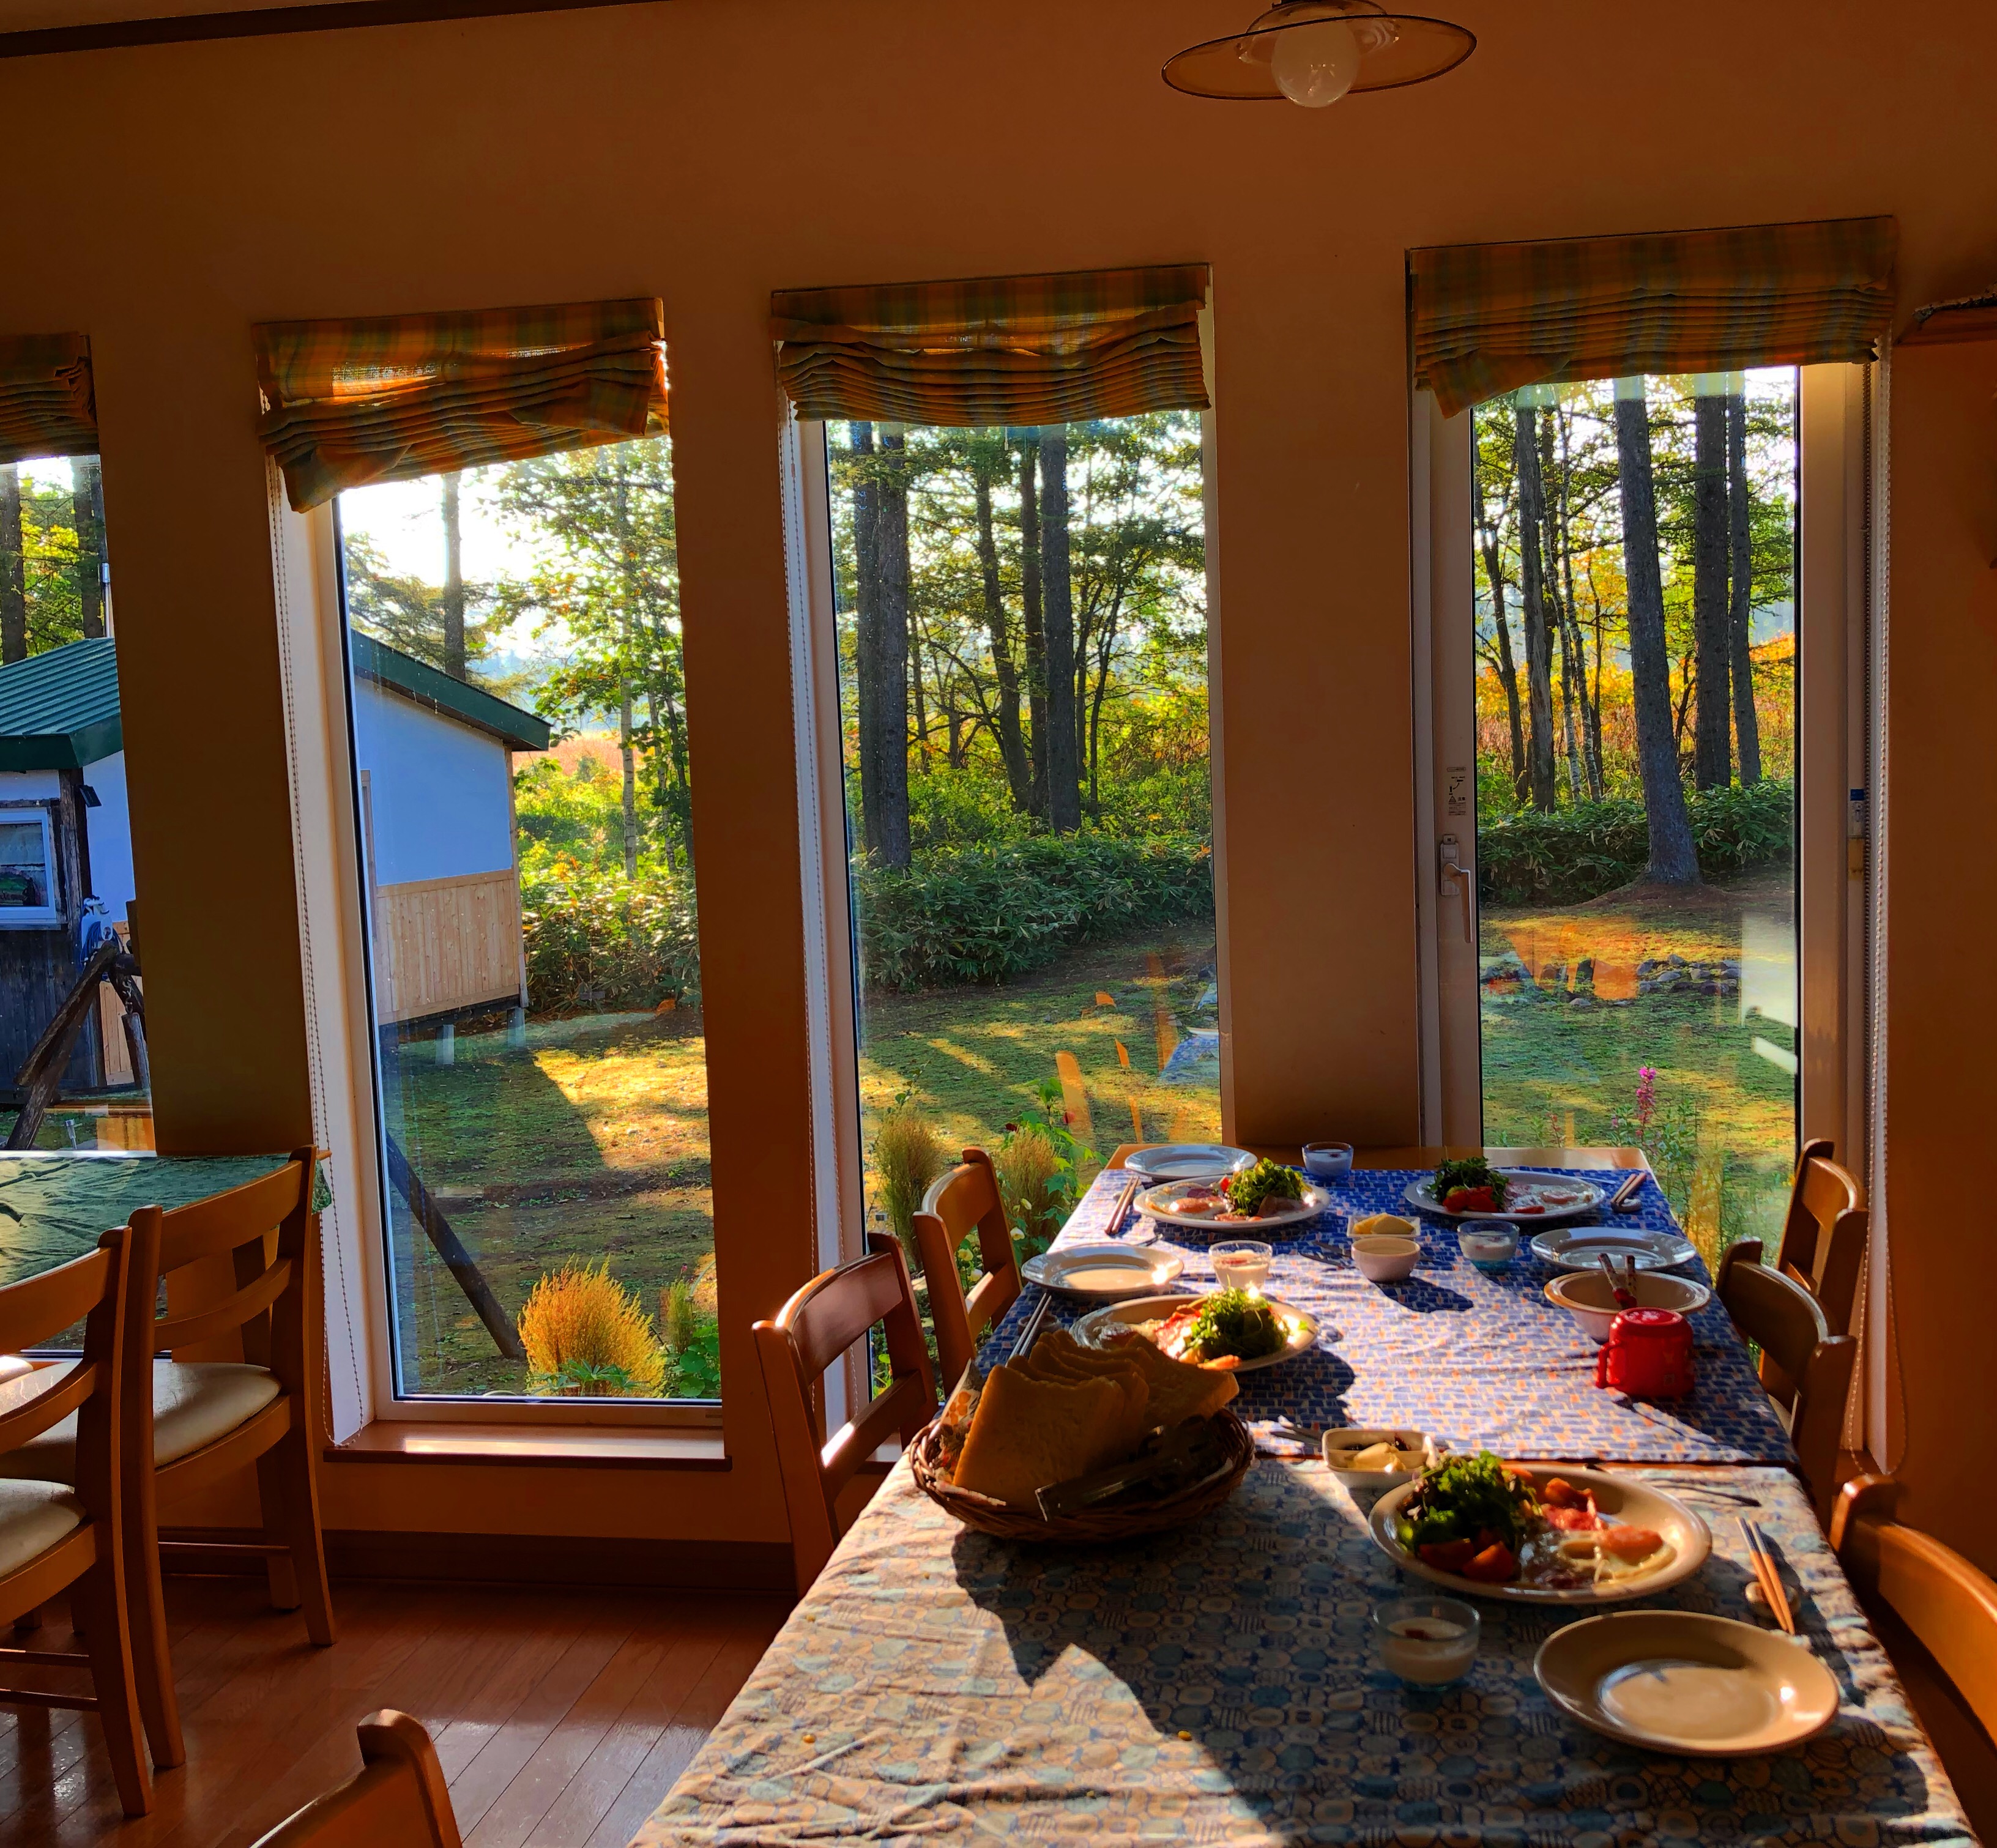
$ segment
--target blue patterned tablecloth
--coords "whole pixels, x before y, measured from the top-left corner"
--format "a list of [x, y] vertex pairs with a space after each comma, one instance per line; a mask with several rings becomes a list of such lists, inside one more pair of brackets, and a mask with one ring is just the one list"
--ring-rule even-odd
[[[158, 1156], [148, 1152], [0, 1151], [0, 1285], [19, 1281], [89, 1253], [105, 1229], [125, 1223], [137, 1207], [153, 1204], [170, 1211], [259, 1178], [284, 1165], [286, 1154], [222, 1157]], [[322, 1212], [331, 1200], [322, 1167], [316, 1171], [314, 1206]]]
[[1715, 1533], [1715, 1554], [1699, 1575], [1644, 1603], [1747, 1619], [1749, 1571], [1733, 1515], [1749, 1508], [1802, 1584], [1797, 1612], [1809, 1646], [1837, 1676], [1844, 1699], [1833, 1726], [1802, 1746], [1775, 1755], [1719, 1760], [1655, 1754], [1612, 1742], [1565, 1719], [1539, 1689], [1530, 1667], [1538, 1645], [1574, 1614], [1481, 1602], [1482, 1646], [1468, 1681], [1442, 1691], [1405, 1690], [1377, 1666], [1366, 1627], [1371, 1607], [1407, 1588], [1366, 1536], [1361, 1508], [1322, 1466], [1261, 1460], [1226, 1506], [1185, 1529], [1123, 1546], [1078, 1550], [1012, 1546], [965, 1530], [919, 1494], [902, 1461], [836, 1553], [637, 1842], [643, 1848], [703, 1848], [845, 1839], [902, 1843], [970, 1838], [1036, 1843], [1166, 1839], [1192, 1844], [1403, 1843], [1451, 1848], [1611, 1848], [1641, 1843], [1834, 1843], [1848, 1848], [1973, 1840], [1956, 1798], [1793, 1478], [1778, 1469], [1641, 1473], [1699, 1508]]
[[[1423, 1257], [1411, 1279], [1386, 1286], [1368, 1282], [1351, 1265], [1347, 1229], [1350, 1221], [1383, 1211], [1408, 1215], [1404, 1191], [1426, 1171], [1359, 1171], [1328, 1187], [1337, 1204], [1313, 1222], [1269, 1235], [1240, 1226], [1216, 1229], [1214, 1238], [1264, 1236], [1277, 1250], [1267, 1291], [1315, 1315], [1325, 1329], [1313, 1350], [1280, 1365], [1240, 1374], [1239, 1409], [1270, 1454], [1316, 1454], [1319, 1433], [1335, 1426], [1396, 1426], [1419, 1429], [1459, 1448], [1488, 1447], [1506, 1457], [1640, 1462], [1792, 1462], [1794, 1453], [1737, 1330], [1716, 1302], [1695, 1315], [1696, 1392], [1679, 1402], [1640, 1402], [1594, 1385], [1596, 1346], [1543, 1291], [1556, 1272], [1530, 1253], [1524, 1233], [1518, 1255], [1502, 1274], [1482, 1274], [1462, 1258], [1453, 1224], [1423, 1221]], [[1112, 1169], [1099, 1176], [1055, 1243], [1059, 1246], [1101, 1240], [1127, 1174]], [[1186, 1265], [1181, 1287], [1211, 1285], [1214, 1274], [1200, 1233], [1159, 1225], [1157, 1245], [1176, 1251]], [[1005, 1358], [1041, 1292], [1030, 1285], [981, 1352], [987, 1367]], [[1646, 1178], [1637, 1211], [1614, 1215], [1618, 1225], [1678, 1230], [1655, 1180]], [[1086, 1307], [1057, 1298], [1053, 1314], [1071, 1324]], [[1696, 1258], [1678, 1274], [1711, 1281]]]

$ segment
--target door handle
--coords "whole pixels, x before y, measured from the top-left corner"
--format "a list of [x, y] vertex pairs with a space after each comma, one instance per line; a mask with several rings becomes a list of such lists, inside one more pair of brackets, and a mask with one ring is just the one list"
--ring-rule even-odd
[[1459, 864], [1459, 843], [1454, 835], [1443, 836], [1438, 843], [1438, 891], [1443, 891], [1448, 880], [1456, 881], [1461, 903], [1464, 942], [1474, 947], [1475, 941], [1470, 872]]

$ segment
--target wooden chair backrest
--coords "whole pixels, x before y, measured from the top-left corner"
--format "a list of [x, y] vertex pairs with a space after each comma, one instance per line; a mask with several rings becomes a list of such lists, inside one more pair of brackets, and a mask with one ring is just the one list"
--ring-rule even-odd
[[0, 1350], [16, 1350], [44, 1343], [82, 1319], [86, 1326], [81, 1358], [65, 1371], [43, 1368], [53, 1383], [35, 1391], [36, 1373], [11, 1380], [0, 1399], [0, 1453], [14, 1450], [74, 1412], [78, 1416], [75, 1487], [93, 1519], [114, 1519], [122, 1503], [123, 1456], [122, 1393], [128, 1321], [133, 1312], [134, 1264], [143, 1269], [152, 1250], [145, 1232], [122, 1226], [103, 1233], [95, 1251], [55, 1269], [0, 1288]]
[[[820, 1274], [793, 1295], [774, 1321], [756, 1322], [753, 1330], [774, 1434], [799, 1592], [809, 1588], [839, 1539], [835, 1505], [840, 1492], [892, 1431], [908, 1443], [936, 1413], [935, 1390], [905, 1259], [892, 1236], [871, 1234], [867, 1255]], [[885, 1323], [892, 1382], [827, 1440], [814, 1398], [823, 1374], [877, 1323]]]
[[[925, 1279], [941, 1372], [947, 1383], [959, 1380], [974, 1358], [978, 1339], [1020, 1296], [1023, 1283], [993, 1161], [981, 1148], [965, 1149], [961, 1164], [932, 1184], [913, 1220], [918, 1253]], [[966, 1296], [957, 1267], [957, 1253], [974, 1229], [978, 1235], [981, 1276]]]
[[[245, 1360], [271, 1368], [291, 1391], [302, 1388], [307, 1299], [311, 1282], [311, 1201], [317, 1152], [309, 1147], [295, 1150], [280, 1169], [236, 1188], [161, 1215], [157, 1273], [167, 1277], [191, 1264], [226, 1257], [233, 1261], [236, 1288], [222, 1300], [188, 1313], [159, 1316], [150, 1336], [152, 1352], [188, 1349], [241, 1329]], [[274, 1257], [266, 1243], [274, 1229], [277, 1236]]]
[[1806, 1287], [1761, 1263], [1762, 1248], [1758, 1240], [1740, 1240], [1728, 1249], [1722, 1260], [1716, 1292], [1741, 1333], [1762, 1348], [1762, 1378], [1776, 1402], [1790, 1412], [1790, 1436], [1820, 1520], [1828, 1522], [1857, 1344], [1850, 1335], [1832, 1335], [1821, 1305]]
[[316, 1800], [260, 1839], [254, 1848], [463, 1848], [444, 1777], [429, 1736], [419, 1722], [403, 1712], [381, 1709], [360, 1722], [357, 1731], [364, 1768], [347, 1782]]
[[1952, 1548], [1916, 1529], [1895, 1523], [1888, 1517], [1895, 1485], [1891, 1478], [1864, 1474], [1844, 1484], [1830, 1523], [1833, 1546], [1864, 1602], [1887, 1606], [1927, 1651], [1971, 1712], [1988, 1743], [1997, 1747], [1997, 1584]]
[[1805, 1143], [1799, 1155], [1775, 1268], [1808, 1288], [1819, 1302], [1833, 1333], [1850, 1333], [1869, 1225], [1864, 1188], [1854, 1176], [1833, 1160], [1833, 1143], [1819, 1139]]

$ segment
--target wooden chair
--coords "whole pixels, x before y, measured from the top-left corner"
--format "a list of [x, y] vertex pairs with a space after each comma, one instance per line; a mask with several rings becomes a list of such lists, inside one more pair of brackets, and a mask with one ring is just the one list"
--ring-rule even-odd
[[[933, 1184], [913, 1221], [918, 1254], [926, 1282], [941, 1374], [946, 1384], [960, 1380], [974, 1358], [980, 1336], [1000, 1319], [1022, 1292], [1023, 1283], [993, 1162], [984, 1150], [966, 1148], [961, 1164]], [[966, 1297], [957, 1264], [957, 1253], [973, 1230], [978, 1233], [982, 1274]]]
[[85, 1709], [98, 1714], [122, 1805], [127, 1815], [146, 1815], [152, 1807], [152, 1783], [140, 1746], [142, 1722], [126, 1597], [126, 1502], [140, 1472], [129, 1448], [124, 1380], [133, 1274], [146, 1272], [152, 1259], [146, 1243], [156, 1228], [119, 1228], [105, 1233], [93, 1253], [0, 1291], [0, 1349], [20, 1350], [50, 1340], [81, 1319], [88, 1319], [81, 1359], [73, 1365], [36, 1369], [50, 1376], [45, 1386], [31, 1375], [15, 1380], [0, 1398], [0, 1451], [9, 1451], [61, 1421], [73, 1426], [74, 1484], [19, 1479], [0, 1481], [0, 1625], [23, 1617], [65, 1590], [85, 1646], [82, 1653], [0, 1647], [0, 1666], [89, 1667], [95, 1693], [86, 1698], [9, 1688], [0, 1690], [0, 1704]]
[[1839, 1451], [1857, 1345], [1850, 1335], [1832, 1333], [1821, 1305], [1806, 1287], [1762, 1264], [1760, 1241], [1741, 1239], [1729, 1248], [1723, 1257], [1716, 1292], [1743, 1334], [1761, 1346], [1763, 1381], [1785, 1414], [1804, 1483], [1811, 1493], [1819, 1520], [1828, 1522], [1837, 1484]]
[[[840, 1538], [836, 1503], [840, 1493], [892, 1430], [907, 1444], [936, 1414], [935, 1391], [907, 1267], [899, 1246], [892, 1236], [871, 1233], [867, 1255], [820, 1274], [793, 1295], [774, 1321], [757, 1321], [753, 1330], [770, 1409], [791, 1533], [797, 1590], [802, 1594], [821, 1571]], [[815, 1401], [823, 1374], [876, 1323], [885, 1322], [892, 1384], [827, 1441]]]
[[1992, 1746], [1997, 1746], [1997, 1583], [1940, 1540], [1889, 1519], [1895, 1484], [1890, 1477], [1868, 1474], [1854, 1477], [1840, 1489], [1830, 1526], [1831, 1543], [1861, 1600], [1869, 1609], [1882, 1606], [1891, 1612], [1933, 1658]]
[[[264, 1531], [262, 1541], [222, 1550], [247, 1551], [269, 1562], [274, 1602], [284, 1609], [302, 1605], [309, 1639], [322, 1646], [335, 1640], [319, 1512], [316, 1453], [321, 1439], [318, 1367], [311, 1334], [319, 1272], [316, 1215], [310, 1208], [316, 1152], [299, 1149], [274, 1173], [172, 1212], [140, 1208], [133, 1222], [158, 1241], [153, 1278], [133, 1277], [135, 1297], [150, 1310], [161, 1276], [168, 1279], [168, 1314], [136, 1313], [127, 1326], [126, 1426], [133, 1455], [153, 1464], [136, 1469], [125, 1515], [140, 1698], [155, 1764], [166, 1767], [185, 1761], [160, 1584], [163, 1555], [197, 1550], [159, 1539], [158, 1507], [255, 1464]], [[0, 1474], [71, 1481], [77, 1430], [66, 1421], [0, 1461]], [[181, 1315], [172, 1311], [175, 1273], [217, 1259], [231, 1263], [236, 1288], [222, 1300]], [[238, 1333], [243, 1361], [160, 1359]], [[274, 1257], [266, 1241], [276, 1229]]]
[[1864, 1189], [1854, 1177], [1834, 1161], [1833, 1142], [1820, 1139], [1806, 1143], [1800, 1151], [1775, 1268], [1808, 1288], [1818, 1300], [1833, 1333], [1849, 1333], [1865, 1250], [1869, 1221]]
[[405, 1713], [385, 1709], [368, 1715], [357, 1728], [364, 1768], [346, 1783], [308, 1805], [259, 1839], [254, 1848], [461, 1848], [461, 1839], [446, 1782], [431, 1741], [422, 1724]]

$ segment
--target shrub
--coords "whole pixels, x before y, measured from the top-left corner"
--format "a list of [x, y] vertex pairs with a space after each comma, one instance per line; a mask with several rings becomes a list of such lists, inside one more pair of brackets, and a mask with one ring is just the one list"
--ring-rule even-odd
[[[1612, 798], [1547, 813], [1523, 810], [1481, 824], [1478, 837], [1479, 891], [1485, 902], [1505, 904], [1583, 902], [1642, 877], [1648, 858], [1648, 836], [1643, 804], [1635, 798]], [[1688, 808], [1702, 871], [1709, 878], [1781, 857], [1791, 850], [1794, 836], [1794, 788], [1790, 781], [1768, 779], [1751, 786], [1734, 786], [1688, 794]]]
[[672, 1396], [692, 1398], [719, 1398], [720, 1386], [718, 1323], [699, 1315], [694, 1284], [682, 1277], [661, 1293], [660, 1322], [665, 1350], [664, 1360]]
[[571, 1260], [560, 1271], [542, 1275], [519, 1315], [517, 1325], [537, 1392], [586, 1396], [657, 1396], [664, 1389], [666, 1360], [635, 1295], [609, 1275], [607, 1259], [592, 1266]]
[[637, 880], [627, 883], [619, 871], [605, 872], [558, 860], [550, 870], [523, 871], [523, 931], [530, 1006], [538, 1012], [583, 1007], [651, 1009], [667, 998], [685, 1005], [698, 1000], [699, 984], [696, 910], [692, 878], [642, 867]]
[[910, 869], [888, 869], [864, 860], [855, 865], [863, 971], [867, 985], [893, 991], [998, 981], [1046, 964], [1079, 940], [1138, 925], [1209, 918], [1212, 905], [1210, 852], [1205, 843], [1187, 837], [1127, 840], [1087, 834], [1046, 837], [927, 856]]
[[1008, 1225], [1023, 1234], [1029, 1249], [1043, 1248], [1061, 1227], [1065, 1203], [1064, 1174], [1067, 1166], [1045, 1129], [1036, 1123], [1023, 1123], [1007, 1136], [995, 1160]]
[[904, 1250], [915, 1260], [912, 1218], [930, 1185], [943, 1171], [947, 1160], [943, 1147], [930, 1121], [904, 1093], [884, 1112], [875, 1134], [872, 1169], [878, 1178], [879, 1202]]

